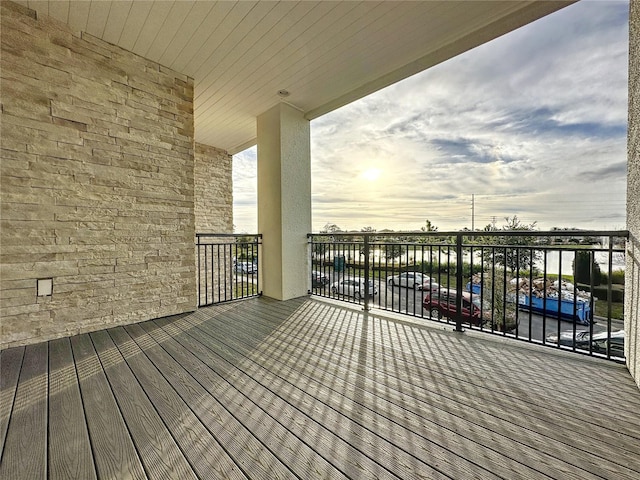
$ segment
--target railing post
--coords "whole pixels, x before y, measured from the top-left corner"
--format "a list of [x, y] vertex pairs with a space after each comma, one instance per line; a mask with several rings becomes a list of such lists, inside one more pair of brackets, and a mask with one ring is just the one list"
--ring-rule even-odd
[[614, 237], [609, 235], [608, 262], [608, 273], [607, 296], [607, 353], [607, 358], [610, 358], [610, 350], [612, 327], [612, 290], [613, 258], [613, 251]]
[[[589, 310], [589, 338], [592, 338], [594, 333], [595, 305], [594, 300], [595, 296], [594, 292], [595, 286], [595, 254], [592, 250], [589, 253], [589, 259], [590, 263], [589, 268], [590, 283]], [[593, 346], [591, 342], [588, 342], [588, 346], [589, 354], [592, 354], [592, 348]]]
[[200, 240], [200, 236], [198, 235], [196, 236], [197, 242], [197, 256], [198, 254], [197, 263], [198, 270], [197, 272], [198, 280], [197, 284], [198, 292], [198, 307], [202, 306], [201, 297], [201, 261], [200, 257], [201, 255]]
[[455, 331], [462, 332], [462, 302], [463, 280], [463, 264], [462, 241], [462, 234], [458, 233], [456, 236], [456, 320]]
[[261, 280], [262, 272], [261, 266], [262, 252], [261, 253], [262, 245], [262, 234], [257, 234], [255, 238], [255, 243], [256, 243], [255, 247], [256, 261], [257, 272], [255, 276], [256, 278], [256, 289], [259, 296], [262, 296], [262, 288], [261, 290], [262, 284]]
[[370, 297], [369, 280], [369, 235], [364, 233], [364, 253], [365, 257], [364, 266], [364, 284], [365, 282], [364, 289], [365, 296], [364, 305], [364, 310], [367, 311], [369, 310], [369, 301]]
[[[312, 234], [307, 234], [307, 260], [310, 266], [309, 271], [313, 273], [313, 262], [314, 240]], [[312, 294], [313, 286], [313, 280], [311, 280], [311, 284], [307, 291], [310, 296]], [[321, 262], [319, 270], [322, 270], [322, 264]], [[309, 278], [306, 279], [309, 285]]]

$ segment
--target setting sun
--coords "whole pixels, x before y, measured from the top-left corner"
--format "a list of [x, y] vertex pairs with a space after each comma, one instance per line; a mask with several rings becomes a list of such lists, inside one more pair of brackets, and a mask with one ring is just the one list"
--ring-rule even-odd
[[380, 169], [374, 168], [370, 168], [362, 173], [362, 178], [369, 181], [373, 181], [377, 180], [380, 176], [382, 172]]

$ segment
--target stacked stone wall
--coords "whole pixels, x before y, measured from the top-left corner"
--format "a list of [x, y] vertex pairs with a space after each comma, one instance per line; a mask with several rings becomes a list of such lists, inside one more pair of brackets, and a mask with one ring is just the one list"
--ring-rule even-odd
[[232, 156], [223, 150], [197, 143], [195, 147], [195, 212], [196, 232], [203, 233], [233, 233], [233, 219]]
[[[184, 312], [196, 309], [195, 259], [193, 80], [185, 76], [91, 36], [70, 31], [67, 26], [10, 2], [3, 1], [1, 15], [1, 210], [0, 246], [0, 347], [6, 347]], [[52, 279], [52, 295], [38, 296], [38, 279]]]
[[[197, 233], [233, 233], [233, 217], [232, 156], [223, 150], [201, 144], [195, 143], [195, 188], [195, 221]], [[233, 239], [221, 237], [207, 237], [201, 239], [202, 244], [196, 252], [199, 269], [197, 278], [199, 303], [203, 305], [220, 302], [231, 298], [233, 287], [233, 252], [229, 244]]]

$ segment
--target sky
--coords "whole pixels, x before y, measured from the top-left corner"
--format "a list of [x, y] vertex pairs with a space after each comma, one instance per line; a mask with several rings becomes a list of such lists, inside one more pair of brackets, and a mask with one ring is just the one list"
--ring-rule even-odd
[[[313, 233], [321, 231], [327, 224], [335, 224], [343, 230], [360, 230], [366, 227], [404, 231], [419, 230], [428, 220], [442, 232], [494, 224], [500, 229], [515, 214], [523, 224], [536, 223], [536, 228], [624, 229], [626, 224], [628, 20], [628, 0], [582, 1], [312, 121], [311, 128], [312, 210]], [[257, 232], [256, 146], [233, 156], [234, 224], [236, 232]]]

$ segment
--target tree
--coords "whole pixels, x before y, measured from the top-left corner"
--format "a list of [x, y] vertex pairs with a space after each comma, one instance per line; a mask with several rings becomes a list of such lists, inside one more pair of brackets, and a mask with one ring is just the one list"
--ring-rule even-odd
[[370, 226], [366, 226], [368, 227], [363, 227], [361, 230], [361, 232], [366, 233], [375, 233], [376, 231], [376, 229]]
[[[497, 247], [492, 249], [484, 249], [483, 260], [487, 263], [495, 263], [503, 266], [513, 274], [518, 270], [532, 268], [535, 262], [540, 257], [540, 252], [529, 248], [524, 248], [534, 244], [536, 240], [536, 236], [523, 234], [513, 235], [498, 235], [487, 236], [483, 239], [485, 243]], [[506, 222], [500, 230], [491, 225], [487, 225], [484, 230], [493, 233], [503, 232], [534, 231], [536, 226], [537, 221], [530, 224], [523, 224], [515, 214], [512, 218], [505, 217]]]
[[235, 238], [236, 245], [237, 244], [249, 244], [256, 243], [258, 238], [254, 235], [242, 235], [244, 236], [239, 236]]
[[255, 261], [257, 256], [257, 252], [258, 238], [254, 235], [245, 235], [241, 236], [235, 237], [235, 252], [234, 256], [237, 257], [237, 260], [248, 260]]
[[386, 244], [384, 247], [384, 254], [385, 258], [393, 261], [404, 254], [406, 250], [405, 246], [395, 243], [390, 244]]
[[436, 232], [438, 231], [438, 227], [433, 224], [432, 223], [431, 221], [427, 219], [425, 225], [421, 227], [421, 231], [426, 232]]
[[322, 243], [326, 241], [327, 240], [321, 239], [320, 240], [316, 239], [313, 244], [313, 252], [318, 259], [324, 259], [325, 255], [329, 252], [329, 247], [326, 243]]
[[335, 224], [331, 223], [327, 223], [324, 227], [320, 232], [321, 233], [335, 233], [342, 232], [341, 228], [339, 227]]
[[506, 297], [504, 291], [504, 285], [507, 280], [504, 271], [496, 271], [493, 275], [485, 274], [482, 277], [482, 285], [483, 283], [482, 296], [483, 310], [492, 315], [492, 321], [488, 326], [494, 330], [502, 332], [510, 332], [517, 327], [516, 314], [516, 304], [514, 300], [517, 298], [517, 292], [507, 292]]
[[[593, 282], [594, 286], [600, 285], [601, 281], [601, 271], [599, 265], [593, 257], [592, 252], [586, 251], [577, 251], [575, 257], [573, 264], [574, 274], [574, 281], [578, 284], [582, 284], [591, 285], [591, 273], [593, 272]], [[593, 270], [591, 268], [593, 265]]]

